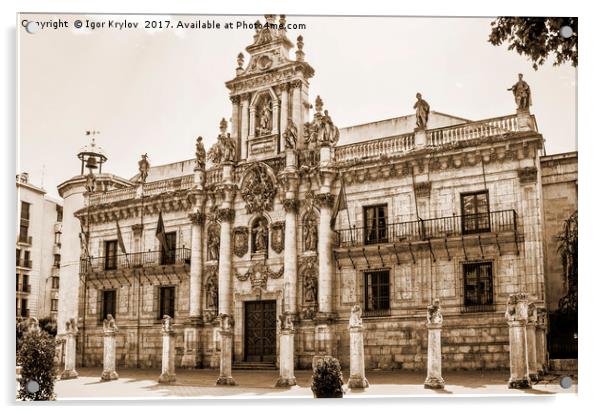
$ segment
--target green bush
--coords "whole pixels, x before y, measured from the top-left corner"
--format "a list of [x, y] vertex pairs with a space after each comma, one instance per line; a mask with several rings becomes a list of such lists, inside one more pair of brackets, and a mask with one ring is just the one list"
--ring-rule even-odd
[[312, 383], [311, 388], [316, 398], [343, 398], [343, 378], [341, 368], [339, 362], [336, 358], [330, 356], [326, 356], [318, 359], [313, 370]]
[[[24, 331], [22, 337], [19, 349], [17, 353], [17, 364], [21, 366], [21, 376], [17, 398], [21, 400], [31, 400], [38, 401], [55, 399], [54, 388], [54, 384], [56, 377], [56, 367], [54, 363], [55, 349], [55, 339], [42, 329]], [[37, 383], [38, 387], [37, 391], [31, 385]], [[35, 383], [31, 383], [29, 389], [27, 384], [31, 381], [35, 381]]]

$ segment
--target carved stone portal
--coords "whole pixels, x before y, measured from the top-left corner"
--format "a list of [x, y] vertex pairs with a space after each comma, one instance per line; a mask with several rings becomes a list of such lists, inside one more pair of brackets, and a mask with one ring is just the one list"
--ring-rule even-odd
[[237, 256], [242, 258], [248, 251], [248, 240], [249, 232], [247, 227], [236, 227], [234, 230], [234, 252]]
[[273, 201], [276, 194], [276, 188], [274, 183], [268, 174], [266, 166], [261, 164], [253, 164], [249, 169], [241, 185], [241, 195], [246, 204], [246, 209], [247, 213], [261, 213], [265, 211], [271, 211], [273, 207]]

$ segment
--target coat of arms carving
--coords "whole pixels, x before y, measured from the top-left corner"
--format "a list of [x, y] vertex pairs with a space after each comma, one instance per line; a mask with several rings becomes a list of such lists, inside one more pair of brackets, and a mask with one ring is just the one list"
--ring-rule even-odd
[[248, 251], [248, 242], [249, 232], [247, 227], [236, 227], [234, 230], [234, 246], [233, 250], [236, 255], [237, 256], [242, 258]]
[[276, 279], [281, 278], [285, 270], [283, 265], [279, 270], [275, 272], [270, 269], [265, 263], [261, 262], [255, 262], [246, 272], [242, 274], [235, 270], [235, 276], [240, 282], [250, 279], [253, 288], [259, 288], [266, 289], [267, 285], [267, 278]]
[[284, 236], [285, 224], [283, 221], [272, 224], [271, 229], [271, 247], [274, 252], [279, 253], [283, 252], [284, 246]]
[[247, 213], [260, 213], [264, 211], [271, 211], [273, 207], [273, 201], [276, 194], [276, 186], [268, 174], [267, 167], [261, 164], [255, 164], [249, 168], [241, 186], [241, 195], [246, 204], [246, 209]]

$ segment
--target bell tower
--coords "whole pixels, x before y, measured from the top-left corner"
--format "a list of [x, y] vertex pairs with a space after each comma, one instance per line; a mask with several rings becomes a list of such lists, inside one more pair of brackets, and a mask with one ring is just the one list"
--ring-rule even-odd
[[[304, 61], [303, 42], [302, 36], [298, 36], [294, 60], [289, 56], [293, 45], [286, 34], [286, 17], [282, 14], [276, 22], [276, 15], [265, 15], [265, 23], [256, 22], [253, 43], [245, 48], [251, 58], [246, 65], [243, 53], [238, 54], [235, 78], [226, 83], [232, 103], [232, 137], [236, 140], [240, 161], [264, 160], [284, 152], [286, 144], [286, 130], [291, 128], [297, 131], [297, 136], [302, 138], [304, 125], [309, 119], [309, 107], [308, 96], [309, 80], [314, 74], [314, 69]], [[303, 148], [303, 139], [298, 139], [297, 148]]]

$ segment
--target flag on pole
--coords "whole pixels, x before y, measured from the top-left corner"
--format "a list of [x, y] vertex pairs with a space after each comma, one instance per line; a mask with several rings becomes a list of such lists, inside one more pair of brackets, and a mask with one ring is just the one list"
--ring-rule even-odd
[[333, 216], [332, 216], [330, 224], [331, 228], [334, 228], [339, 211], [348, 209], [347, 200], [345, 188], [344, 181], [345, 180], [341, 179], [341, 185], [338, 196], [335, 201]]
[[156, 232], [156, 236], [160, 243], [163, 251], [167, 254], [169, 253], [169, 249], [167, 244], [167, 240], [165, 232], [165, 229], [162, 217], [162, 213], [160, 211]]
[[127, 255], [126, 247], [125, 246], [120, 228], [118, 220], [117, 219], [116, 224], [117, 231], [118, 243], [119, 247], [123, 254]]

